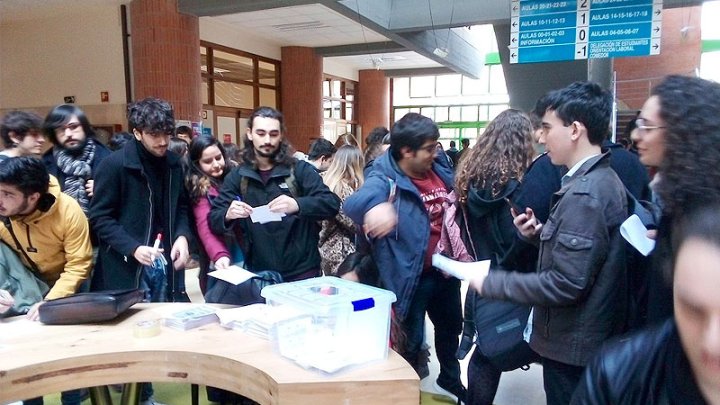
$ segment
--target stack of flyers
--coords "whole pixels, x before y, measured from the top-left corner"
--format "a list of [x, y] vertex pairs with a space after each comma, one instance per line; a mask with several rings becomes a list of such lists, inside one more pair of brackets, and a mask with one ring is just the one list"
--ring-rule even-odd
[[188, 330], [208, 324], [218, 322], [219, 320], [216, 314], [216, 309], [204, 305], [190, 308], [177, 312], [171, 314], [164, 319], [164, 325], [171, 328], [181, 330]]

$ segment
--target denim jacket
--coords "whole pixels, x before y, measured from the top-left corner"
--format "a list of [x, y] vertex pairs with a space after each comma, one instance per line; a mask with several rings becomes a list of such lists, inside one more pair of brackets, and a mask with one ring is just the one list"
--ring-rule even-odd
[[[373, 257], [378, 267], [383, 287], [394, 292], [397, 297], [395, 312], [401, 319], [406, 315], [422, 273], [425, 252], [428, 247], [430, 232], [430, 225], [426, 208], [417, 189], [409, 177], [402, 172], [389, 152], [377, 158], [370, 175], [360, 189], [345, 200], [342, 210], [357, 224], [362, 226], [365, 213], [381, 203], [388, 201], [392, 192], [396, 195], [391, 199], [398, 216], [398, 222], [395, 229], [386, 236], [371, 241]], [[435, 160], [432, 169], [445, 184], [448, 191], [452, 190], [453, 180], [453, 173], [445, 157], [438, 155]]]

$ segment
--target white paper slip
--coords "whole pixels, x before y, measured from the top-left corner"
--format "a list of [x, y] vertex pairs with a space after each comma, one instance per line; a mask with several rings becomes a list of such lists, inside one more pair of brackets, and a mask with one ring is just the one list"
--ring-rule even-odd
[[235, 265], [231, 265], [225, 269], [221, 269], [213, 271], [208, 273], [208, 275], [228, 282], [234, 285], [237, 285], [255, 276], [255, 274], [239, 266]]
[[432, 265], [456, 278], [463, 280], [469, 280], [482, 274], [486, 275], [488, 273], [490, 265], [490, 260], [487, 260], [475, 262], [460, 262], [446, 257], [436, 253], [432, 257]]
[[621, 224], [620, 231], [624, 239], [634, 247], [642, 254], [646, 256], [654, 249], [656, 241], [647, 237], [647, 229], [637, 215], [633, 214]]
[[253, 210], [250, 216], [252, 222], [257, 223], [264, 224], [270, 222], [274, 222], [281, 221], [285, 214], [281, 213], [271, 212], [268, 205], [262, 205], [264, 206], [253, 207]]

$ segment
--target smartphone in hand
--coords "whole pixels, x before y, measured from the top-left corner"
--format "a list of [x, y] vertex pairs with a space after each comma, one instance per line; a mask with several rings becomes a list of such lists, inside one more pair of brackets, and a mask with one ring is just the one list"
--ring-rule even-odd
[[504, 198], [508, 204], [514, 211], [516, 215], [518, 215], [525, 212], [525, 209], [522, 208], [514, 202], [509, 198], [507, 197]]

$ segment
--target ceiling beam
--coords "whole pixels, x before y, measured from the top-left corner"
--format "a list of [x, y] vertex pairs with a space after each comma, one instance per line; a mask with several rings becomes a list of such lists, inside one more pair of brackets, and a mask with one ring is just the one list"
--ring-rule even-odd
[[386, 41], [384, 42], [365, 43], [342, 45], [337, 46], [319, 47], [315, 48], [315, 52], [319, 55], [325, 57], [352, 56], [371, 54], [375, 54], [390, 53], [408, 51], [408, 49], [403, 46], [391, 41]]
[[456, 72], [446, 67], [435, 67], [431, 68], [420, 68], [398, 69], [387, 69], [383, 70], [386, 77], [399, 77], [422, 76], [431, 76], [448, 74], [452, 74], [456, 73]]
[[[404, 47], [455, 71], [473, 78], [479, 78], [480, 72], [484, 64], [484, 56], [474, 47], [453, 30], [409, 32], [398, 33], [388, 29], [391, 4], [391, 0], [324, 0], [321, 4], [365, 26]], [[443, 48], [449, 51], [446, 55], [436, 52], [436, 48]], [[437, 40], [439, 36], [447, 39], [442, 45]]]
[[313, 4], [317, 4], [318, 0], [244, 0], [240, 1], [234, 0], [178, 0], [178, 9], [180, 13], [195, 15], [200, 17], [205, 16], [214, 16], [247, 12], [259, 11], [278, 8]]

